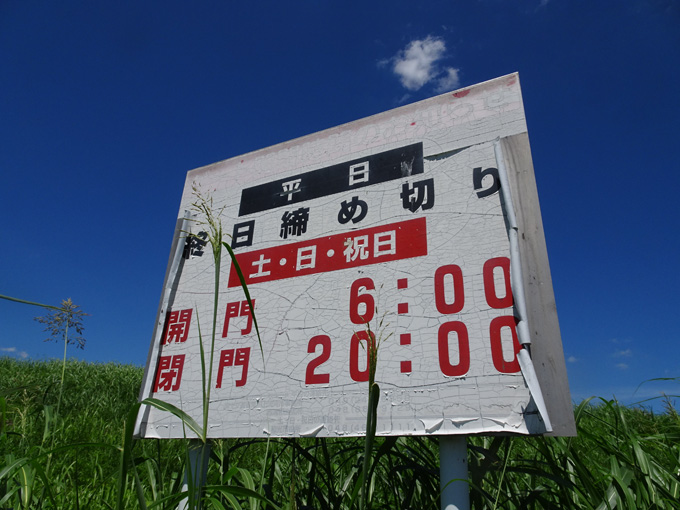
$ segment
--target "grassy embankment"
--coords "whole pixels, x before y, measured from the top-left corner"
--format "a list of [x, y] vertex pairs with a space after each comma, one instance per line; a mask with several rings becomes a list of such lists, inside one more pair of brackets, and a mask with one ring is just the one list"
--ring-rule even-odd
[[[125, 420], [136, 401], [142, 375], [142, 368], [111, 364], [99, 365], [68, 361], [59, 416], [56, 412], [62, 362], [22, 362], [3, 357], [0, 361], [0, 508], [175, 508], [179, 499], [187, 449], [185, 441], [125, 441]], [[561, 508], [608, 509], [680, 508], [680, 417], [670, 405], [663, 414], [620, 406], [610, 401], [594, 401], [576, 406], [579, 438], [474, 437], [469, 440], [469, 455], [472, 508], [538, 509]], [[251, 508], [344, 509], [358, 506], [364, 447], [363, 439], [261, 440], [215, 440], [208, 476], [208, 495], [203, 508]], [[371, 490], [368, 508], [422, 509], [439, 507], [438, 450], [437, 437], [377, 439], [373, 448]], [[124, 445], [131, 454], [129, 463], [122, 464]], [[254, 498], [247, 488], [260, 494], [272, 503]]]

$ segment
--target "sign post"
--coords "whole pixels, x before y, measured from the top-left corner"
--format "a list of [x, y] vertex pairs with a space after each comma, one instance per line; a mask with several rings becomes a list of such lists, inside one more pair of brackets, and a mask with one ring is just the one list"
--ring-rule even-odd
[[440, 462], [441, 510], [469, 510], [469, 493], [468, 470], [466, 436], [441, 436], [439, 440]]
[[[443, 458], [464, 456], [466, 434], [575, 435], [574, 423], [518, 76], [513, 74], [188, 172], [179, 215], [196, 203], [196, 188], [209, 195], [234, 251], [254, 304], [262, 348], [235, 268], [223, 262], [218, 300], [213, 294], [212, 263], [199, 222], [188, 221], [191, 236], [176, 237], [175, 253], [182, 252], [180, 265], [171, 257], [140, 398], [161, 398], [195, 418], [203, 415], [199, 326], [203, 329], [204, 349], [210, 348], [201, 317], [211, 317], [216, 305], [219, 318], [214, 366], [205, 368], [213, 373], [207, 437], [357, 437], [365, 434], [369, 344], [378, 345], [375, 379], [381, 389], [376, 432], [381, 436], [441, 435]], [[137, 437], [182, 438], [186, 429], [176, 416], [147, 406], [136, 424]], [[442, 463], [444, 481], [451, 469]], [[457, 481], [444, 492], [463, 486]]]
[[[189, 450], [188, 463], [185, 469], [185, 473], [181, 491], [190, 495], [180, 501], [177, 510], [186, 510], [190, 508], [201, 509], [200, 493], [206, 483], [208, 467], [211, 449], [211, 442], [204, 443], [197, 439], [190, 440]], [[190, 505], [190, 498], [192, 501]]]

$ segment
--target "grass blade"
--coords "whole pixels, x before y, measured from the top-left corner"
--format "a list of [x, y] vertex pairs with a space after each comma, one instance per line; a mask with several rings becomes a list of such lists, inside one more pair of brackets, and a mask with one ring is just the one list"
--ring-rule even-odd
[[236, 258], [234, 251], [228, 243], [223, 242], [223, 246], [227, 249], [232, 263], [235, 269], [245, 296], [249, 305], [256, 331], [263, 362], [264, 364], [264, 355], [263, 346], [255, 313], [253, 304], [246, 282], [239, 264]]
[[135, 403], [132, 407], [128, 414], [125, 426], [124, 433], [123, 443], [121, 451], [118, 478], [118, 486], [116, 506], [117, 510], [124, 510], [123, 500], [126, 486], [128, 466], [131, 464], [131, 452], [133, 444], [133, 436], [135, 423], [141, 403]]
[[199, 438], [203, 438], [203, 431], [196, 421], [184, 411], [171, 404], [155, 398], [150, 397], [141, 402], [143, 404], [150, 405], [160, 410], [169, 412], [178, 418]]

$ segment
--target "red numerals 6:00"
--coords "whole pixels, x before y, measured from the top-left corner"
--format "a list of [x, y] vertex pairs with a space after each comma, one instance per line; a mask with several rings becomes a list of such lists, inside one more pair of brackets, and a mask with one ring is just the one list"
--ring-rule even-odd
[[[447, 376], [458, 377], [465, 375], [470, 369], [470, 354], [468, 330], [463, 321], [449, 321], [440, 325], [437, 333], [439, 366], [442, 373]], [[493, 365], [501, 373], [518, 373], [520, 369], [517, 357], [520, 347], [516, 330], [517, 319], [511, 315], [493, 318], [489, 327], [489, 339]], [[444, 265], [435, 270], [434, 281], [435, 305], [438, 312], [444, 315], [455, 314], [461, 312], [465, 304], [464, 282], [461, 268], [456, 265]], [[510, 260], [506, 257], [498, 257], [486, 261], [483, 267], [483, 282], [486, 302], [492, 309], [502, 309], [512, 307], [514, 302], [510, 282]], [[349, 317], [352, 324], [364, 325], [373, 319], [375, 312], [375, 300], [369, 292], [376, 289], [372, 278], [360, 278], [353, 282], [350, 290], [349, 307]], [[312, 355], [321, 347], [320, 353], [307, 365], [305, 380], [305, 384], [329, 384], [330, 374], [316, 372], [328, 360], [331, 353], [331, 338], [326, 335], [317, 335], [309, 341], [307, 352]], [[366, 366], [359, 366], [359, 354], [362, 342], [367, 342], [363, 350], [367, 353], [375, 341], [374, 333], [363, 330], [353, 334], [350, 341], [349, 358], [349, 370], [351, 379], [358, 382], [368, 381], [370, 356], [366, 355]], [[509, 328], [512, 339], [513, 351], [511, 360], [507, 361], [503, 351], [502, 338], [503, 328]], [[458, 361], [452, 365], [450, 351], [452, 335], [456, 338]], [[497, 292], [495, 278], [498, 273], [502, 278], [505, 287], [503, 295], [499, 296]]]

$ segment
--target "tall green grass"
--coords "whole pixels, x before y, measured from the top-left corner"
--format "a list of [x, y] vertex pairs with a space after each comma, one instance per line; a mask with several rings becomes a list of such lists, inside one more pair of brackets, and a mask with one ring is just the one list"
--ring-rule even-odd
[[[128, 459], [123, 459], [131, 409], [135, 408], [143, 371], [139, 367], [111, 364], [91, 364], [73, 360], [67, 362], [60, 413], [55, 413], [62, 367], [61, 361], [21, 361], [0, 357], [0, 508], [109, 509], [117, 507], [174, 509], [184, 496], [181, 491], [186, 455], [186, 442], [178, 440], [141, 440], [127, 443]], [[612, 509], [680, 509], [680, 418], [670, 403], [663, 413], [623, 406], [613, 401], [593, 399], [575, 407], [579, 435], [575, 438], [509, 437], [471, 437], [468, 442], [472, 509], [545, 509], [557, 508]], [[213, 440], [203, 508], [286, 509], [341, 509], [358, 508], [365, 453], [364, 438], [316, 439]], [[435, 509], [439, 507], [438, 441], [436, 437], [376, 438], [370, 450], [367, 509]], [[122, 476], [121, 461], [130, 462]]]

